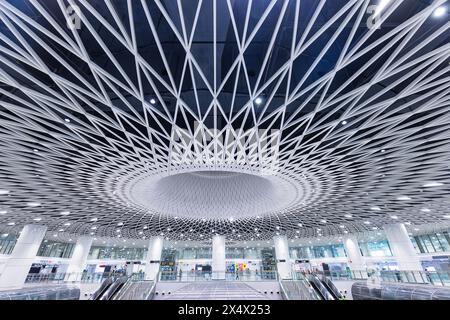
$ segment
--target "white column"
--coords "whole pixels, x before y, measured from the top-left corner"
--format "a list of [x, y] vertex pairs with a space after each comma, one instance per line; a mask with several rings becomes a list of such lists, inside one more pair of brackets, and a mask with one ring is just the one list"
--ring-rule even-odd
[[225, 261], [225, 236], [216, 235], [212, 237], [212, 279], [217, 280], [225, 280], [225, 272], [226, 268]]
[[423, 271], [423, 269], [418, 256], [410, 239], [408, 233], [404, 224], [398, 223], [400, 224], [395, 224], [384, 226], [384, 230], [391, 249], [393, 255], [396, 259], [398, 264], [399, 270], [410, 271], [408, 270], [419, 271]]
[[277, 265], [278, 273], [281, 279], [292, 279], [291, 270], [291, 265], [290, 261], [289, 252], [288, 241], [286, 236], [276, 236], [272, 239], [274, 240], [275, 253], [277, 261]]
[[366, 267], [363, 256], [362, 255], [359, 246], [358, 241], [356, 237], [351, 236], [344, 240], [344, 246], [347, 254], [348, 262], [349, 266], [352, 271], [361, 271], [361, 270], [365, 271]]
[[155, 280], [159, 270], [161, 257], [163, 246], [164, 239], [161, 237], [153, 237], [149, 240], [147, 256], [146, 259], [145, 276], [146, 280]]
[[87, 258], [94, 238], [87, 236], [83, 236], [78, 238], [67, 270], [66, 272], [69, 274], [68, 281], [75, 281], [75, 279], [80, 278], [80, 275], [83, 271], [86, 265]]
[[37, 252], [46, 233], [47, 227], [39, 225], [26, 225], [22, 230], [10, 257], [7, 261], [2, 273], [0, 276], [0, 290], [9, 290], [22, 288], [29, 272], [30, 268], [36, 257]]

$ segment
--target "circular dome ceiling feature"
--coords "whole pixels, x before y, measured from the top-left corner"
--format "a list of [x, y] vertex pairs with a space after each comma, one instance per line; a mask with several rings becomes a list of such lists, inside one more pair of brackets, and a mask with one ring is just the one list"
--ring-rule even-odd
[[437, 16], [432, 13], [447, 1], [390, 0], [374, 11], [380, 1], [340, 0], [220, 0], [89, 1], [0, 0], [0, 203], [0, 226], [7, 234], [39, 219], [58, 239], [78, 233], [101, 237], [143, 238], [163, 234], [171, 239], [205, 240], [214, 232], [232, 237], [268, 239], [278, 232], [293, 237], [317, 237], [375, 230], [393, 222], [407, 222], [413, 225], [448, 222], [450, 190], [450, 38], [448, 14]]
[[301, 196], [298, 189], [292, 184], [274, 176], [260, 176], [236, 172], [212, 171], [181, 173], [164, 177], [149, 177], [138, 182], [132, 187], [130, 192], [135, 203], [156, 212], [179, 217], [210, 219], [214, 218], [221, 219], [248, 217], [273, 213], [285, 209]]

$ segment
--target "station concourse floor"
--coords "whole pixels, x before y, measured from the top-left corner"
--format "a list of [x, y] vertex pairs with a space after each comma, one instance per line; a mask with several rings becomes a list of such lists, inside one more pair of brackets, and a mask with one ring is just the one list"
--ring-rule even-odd
[[154, 300], [272, 300], [271, 297], [260, 292], [245, 283], [227, 282], [220, 281], [220, 282], [189, 283], [176, 290], [170, 294], [166, 293], [164, 295], [160, 294], [154, 296]]

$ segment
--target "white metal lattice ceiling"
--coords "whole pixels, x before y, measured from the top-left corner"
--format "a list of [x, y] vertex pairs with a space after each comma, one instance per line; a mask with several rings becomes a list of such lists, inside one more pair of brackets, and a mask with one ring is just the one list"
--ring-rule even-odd
[[[334, 235], [377, 229], [386, 224], [403, 220], [417, 225], [449, 221], [450, 147], [449, 137], [450, 71], [449, 13], [436, 14], [436, 9], [448, 6], [446, 1], [387, 1], [382, 8], [372, 1], [315, 1], [285, 0], [235, 1], [231, 0], [153, 1], [62, 1], [0, 1], [0, 223], [3, 228], [18, 229], [22, 224], [39, 221], [63, 238], [75, 233], [109, 237], [140, 238], [161, 234], [173, 239], [203, 240], [216, 232], [235, 239], [267, 239], [278, 233], [304, 237]], [[219, 182], [221, 174], [233, 180], [229, 183]]]

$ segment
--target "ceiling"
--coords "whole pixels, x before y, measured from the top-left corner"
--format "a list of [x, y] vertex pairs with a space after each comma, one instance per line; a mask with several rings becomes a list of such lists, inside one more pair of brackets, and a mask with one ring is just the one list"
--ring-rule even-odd
[[450, 218], [450, 10], [447, 1], [391, 1], [337, 0], [319, 1], [273, 0], [245, 1], [227, 0], [81, 1], [6, 0], [0, 3], [0, 229], [14, 231], [29, 223], [43, 223], [62, 240], [83, 233], [98, 237], [143, 239], [160, 234], [172, 240], [204, 240], [217, 233], [252, 241], [269, 239], [275, 234], [287, 234], [289, 238], [332, 236], [377, 230], [390, 223], [406, 222], [412, 225], [447, 224]]

